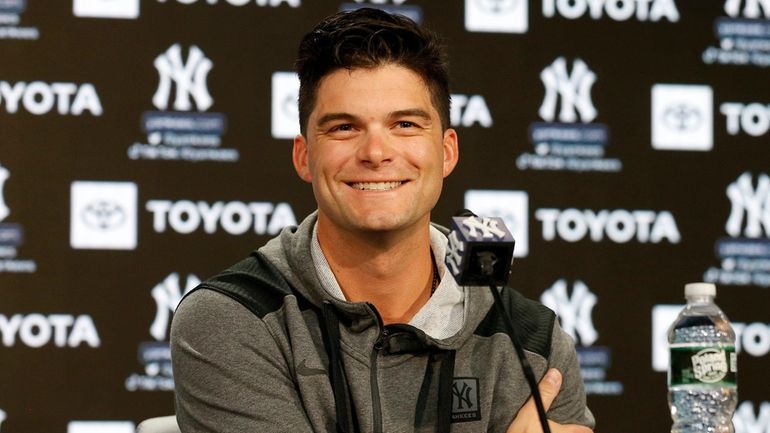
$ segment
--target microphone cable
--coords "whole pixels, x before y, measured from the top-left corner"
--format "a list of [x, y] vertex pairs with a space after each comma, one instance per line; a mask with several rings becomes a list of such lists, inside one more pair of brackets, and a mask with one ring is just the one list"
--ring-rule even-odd
[[[551, 433], [541, 396], [538, 388], [538, 384], [531, 366], [525, 355], [518, 337], [509, 316], [506, 311], [498, 289], [491, 281], [490, 275], [483, 275], [488, 279], [490, 290], [494, 299], [494, 304], [498, 314], [502, 317], [505, 328], [514, 348], [521, 365], [524, 374], [534, 399], [540, 423], [544, 433]], [[497, 259], [491, 254], [479, 254], [478, 257], [482, 272], [486, 274], [493, 268], [493, 261]]]

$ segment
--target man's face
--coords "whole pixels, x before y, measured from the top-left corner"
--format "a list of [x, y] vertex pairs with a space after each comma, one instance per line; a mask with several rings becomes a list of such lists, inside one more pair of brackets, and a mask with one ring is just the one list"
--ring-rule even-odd
[[428, 87], [417, 74], [401, 66], [391, 64], [371, 69], [336, 70], [322, 79], [317, 91], [316, 104], [308, 119], [307, 137], [297, 136], [294, 141], [293, 162], [300, 177], [312, 184], [319, 211], [320, 227], [350, 232], [396, 231], [428, 223], [431, 210], [437, 201], [441, 191], [443, 180], [455, 167], [458, 157], [457, 135], [453, 129], [442, 131], [439, 115], [432, 103]]

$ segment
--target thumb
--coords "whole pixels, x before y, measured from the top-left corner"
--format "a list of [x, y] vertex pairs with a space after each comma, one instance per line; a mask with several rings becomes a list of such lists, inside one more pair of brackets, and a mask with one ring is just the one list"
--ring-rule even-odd
[[[535, 402], [534, 397], [530, 397], [520, 410], [509, 427], [506, 433], [524, 433], [536, 431], [541, 431], [539, 427], [536, 429], [532, 426], [539, 426], [538, 415]], [[545, 412], [547, 411], [558, 394], [562, 381], [562, 375], [558, 370], [551, 368], [546, 373], [539, 383], [538, 388], [543, 404]]]
[[551, 368], [546, 373], [539, 383], [538, 387], [545, 411], [548, 411], [552, 403], [558, 394], [562, 383], [562, 375], [557, 369]]

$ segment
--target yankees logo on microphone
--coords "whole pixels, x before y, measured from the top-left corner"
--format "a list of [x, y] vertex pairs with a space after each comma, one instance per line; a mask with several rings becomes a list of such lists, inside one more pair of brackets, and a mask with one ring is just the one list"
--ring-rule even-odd
[[484, 285], [493, 284], [502, 286], [507, 283], [515, 242], [513, 237], [501, 218], [497, 217], [478, 217], [467, 211], [463, 211], [460, 216], [454, 216], [452, 220], [446, 259], [446, 263], [455, 280], [461, 285]]

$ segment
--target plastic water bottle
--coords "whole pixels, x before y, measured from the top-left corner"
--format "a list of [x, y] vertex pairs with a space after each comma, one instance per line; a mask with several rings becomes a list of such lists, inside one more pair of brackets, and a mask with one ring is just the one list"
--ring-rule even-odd
[[685, 286], [686, 305], [668, 331], [668, 339], [671, 357], [668, 378], [668, 400], [673, 422], [671, 433], [733, 433], [732, 416], [737, 404], [737, 359], [735, 351], [735, 334], [726, 316], [714, 302], [717, 287], [708, 283], [692, 283]]

